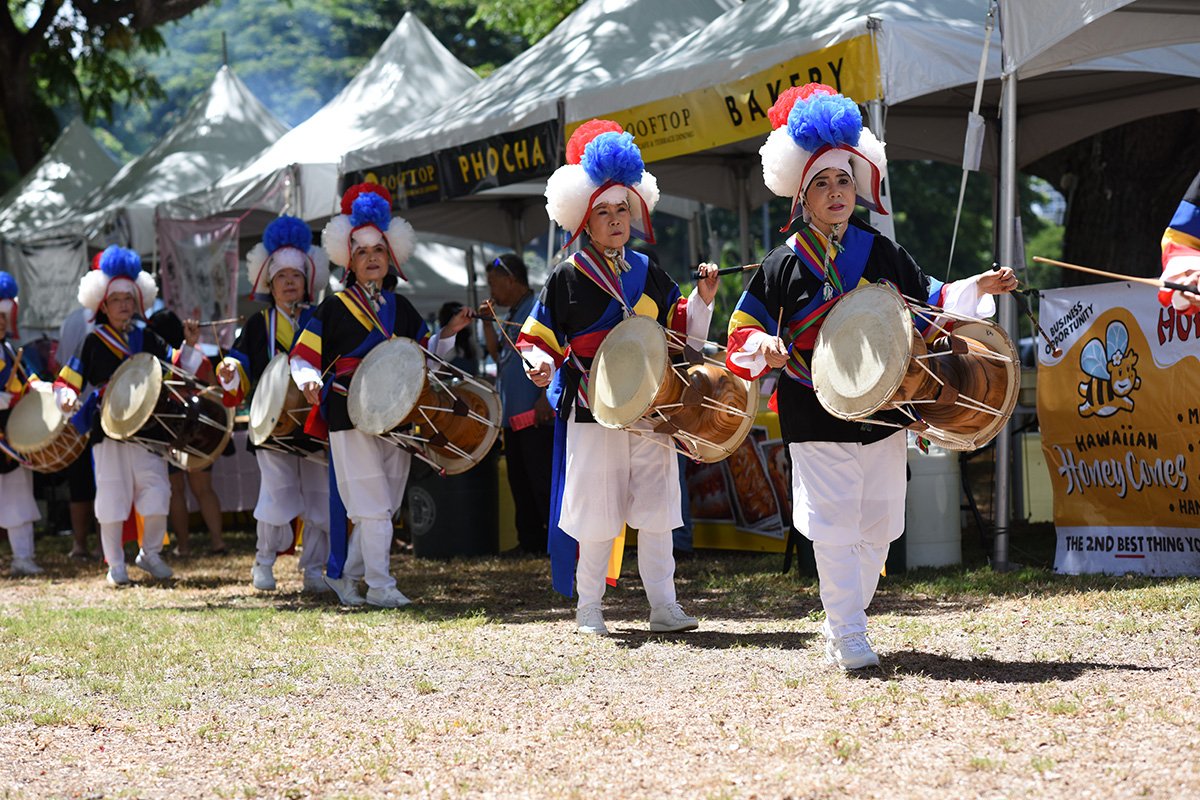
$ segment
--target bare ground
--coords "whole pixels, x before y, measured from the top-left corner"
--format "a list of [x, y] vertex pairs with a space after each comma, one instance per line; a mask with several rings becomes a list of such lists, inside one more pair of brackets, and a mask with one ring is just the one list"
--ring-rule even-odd
[[0, 773], [5, 797], [410, 797], [983, 798], [1200, 797], [1200, 603], [1196, 581], [1057, 577], [1036, 569], [1002, 577], [984, 569], [886, 578], [872, 610], [872, 633], [884, 667], [846, 676], [821, 662], [817, 592], [812, 579], [778, 575], [779, 558], [709, 554], [679, 564], [679, 594], [686, 608], [702, 617], [701, 631], [673, 637], [647, 633], [645, 600], [635, 576], [608, 592], [611, 639], [574, 635], [569, 602], [549, 592], [545, 561], [494, 559], [448, 563], [399, 558], [393, 563], [401, 587], [419, 606], [402, 612], [346, 610], [300, 593], [293, 559], [280, 558], [280, 592], [260, 595], [249, 588], [250, 543], [235, 536], [236, 556], [175, 562], [179, 578], [166, 587], [144, 583], [120, 592], [103, 587], [101, 569], [47, 556], [48, 578], [0, 581]]

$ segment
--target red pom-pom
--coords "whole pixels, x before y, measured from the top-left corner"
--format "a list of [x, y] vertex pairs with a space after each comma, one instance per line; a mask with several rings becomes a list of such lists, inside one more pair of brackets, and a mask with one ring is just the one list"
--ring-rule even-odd
[[581, 163], [582, 156], [587, 145], [598, 135], [608, 132], [623, 133], [623, 128], [617, 123], [609, 120], [593, 119], [578, 127], [568, 141], [566, 149], [566, 158], [567, 164], [577, 164]]
[[768, 116], [773, 130], [781, 127], [786, 124], [788, 118], [796, 102], [800, 100], [806, 100], [814, 94], [822, 94], [831, 95], [836, 94], [836, 90], [824, 84], [818, 83], [810, 83], [803, 86], [789, 88], [779, 95], [776, 101], [768, 111]]
[[100, 261], [104, 251], [100, 251], [95, 254], [92, 259], [90, 269], [93, 270], [98, 270], [100, 267]]
[[352, 213], [353, 207], [353, 202], [361, 195], [365, 193], [372, 193], [380, 196], [387, 201], [389, 208], [392, 204], [392, 198], [389, 191], [383, 186], [373, 183], [362, 183], [349, 187], [344, 194], [341, 203], [341, 210], [342, 214], [348, 215]]

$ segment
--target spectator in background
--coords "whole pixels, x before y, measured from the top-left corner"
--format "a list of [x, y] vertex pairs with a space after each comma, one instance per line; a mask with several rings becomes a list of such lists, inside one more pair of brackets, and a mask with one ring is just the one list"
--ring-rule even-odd
[[[94, 527], [93, 507], [96, 490], [90, 437], [83, 453], [70, 465], [60, 472], [67, 480], [69, 496], [69, 511], [73, 536], [73, 546], [69, 556], [73, 559], [83, 561], [94, 561], [102, 557], [98, 550], [89, 550], [88, 539]], [[81, 357], [84, 339], [91, 333], [93, 326], [88, 319], [87, 309], [80, 307], [68, 314], [59, 330], [55, 359], [61, 367]], [[97, 262], [100, 254], [92, 262]]]
[[[515, 339], [521, 325], [532, 311], [536, 296], [528, 285], [527, 268], [520, 256], [510, 253], [500, 256], [488, 265], [486, 273], [493, 303], [508, 309], [505, 319], [483, 323], [485, 347], [497, 366], [497, 380], [502, 406], [503, 437], [509, 483], [514, 502], [519, 553], [543, 555], [547, 554], [547, 531], [549, 519], [554, 423], [554, 412], [546, 397], [545, 390], [537, 387], [525, 376], [525, 367], [520, 356], [509, 343], [509, 338]], [[496, 325], [508, 326], [508, 338], [497, 336]], [[492, 311], [485, 305], [480, 306], [480, 314], [490, 315]]]
[[[452, 365], [471, 375], [478, 375], [478, 354], [472, 336], [471, 326], [468, 325], [456, 334], [453, 352], [444, 359]], [[452, 318], [465, 307], [462, 303], [455, 301], [443, 303], [438, 314], [438, 322], [439, 330], [446, 327]]]
[[[212, 487], [212, 465], [193, 471], [184, 471], [169, 463], [168, 468], [171, 491], [169, 514], [170, 526], [177, 538], [175, 554], [180, 557], [190, 557], [193, 553], [190, 540], [190, 519], [186, 491], [190, 488], [209, 533], [211, 555], [222, 555], [228, 551], [223, 538], [223, 523], [219, 499]], [[150, 316], [147, 326], [173, 347], [179, 347], [183, 340], [184, 329], [181, 319], [172, 311], [164, 307]]]

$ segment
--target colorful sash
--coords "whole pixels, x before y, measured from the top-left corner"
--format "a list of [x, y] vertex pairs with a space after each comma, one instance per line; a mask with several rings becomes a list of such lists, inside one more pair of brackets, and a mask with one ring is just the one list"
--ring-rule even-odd
[[98, 337], [110, 350], [115, 355], [123, 360], [130, 357], [133, 353], [131, 347], [124, 336], [119, 332], [107, 324], [96, 327], [95, 332]]

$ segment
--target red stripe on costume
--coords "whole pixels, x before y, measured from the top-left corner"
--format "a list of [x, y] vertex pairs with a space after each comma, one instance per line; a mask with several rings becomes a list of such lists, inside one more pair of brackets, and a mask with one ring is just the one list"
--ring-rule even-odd
[[539, 350], [545, 353], [553, 359], [556, 369], [562, 366], [565, 360], [565, 356], [558, 353], [551, 345], [541, 338], [522, 332], [518, 337], [516, 343], [518, 351], [531, 348]]
[[222, 397], [222, 403], [225, 407], [232, 408], [238, 407], [244, 400], [246, 395], [245, 382], [243, 381], [239, 383], [238, 388], [232, 392], [228, 391], [224, 391]]
[[577, 336], [570, 340], [570, 351], [575, 354], [581, 357], [588, 358], [594, 357], [604, 339], [610, 330], [601, 330]]
[[319, 368], [321, 363], [321, 355], [310, 347], [298, 341], [294, 347], [292, 353], [292, 357], [302, 359], [315, 368]]
[[688, 298], [680, 297], [676, 302], [669, 317], [668, 327], [675, 332], [687, 335], [687, 316]]
[[731, 358], [732, 354], [741, 351], [749, 336], [756, 332], [763, 332], [761, 328], [753, 327], [741, 327], [728, 335], [726, 365], [731, 372], [745, 380], [756, 380], [770, 369], [766, 367], [756, 375], [745, 368], [735, 364]]
[[320, 405], [314, 405], [311, 408], [304, 425], [304, 431], [311, 436], [320, 440], [327, 440], [329, 431], [327, 421], [320, 415]]

